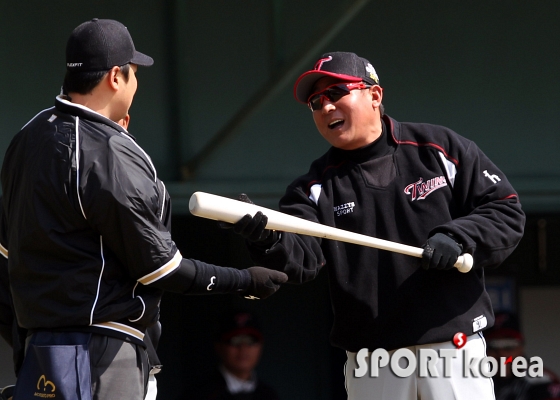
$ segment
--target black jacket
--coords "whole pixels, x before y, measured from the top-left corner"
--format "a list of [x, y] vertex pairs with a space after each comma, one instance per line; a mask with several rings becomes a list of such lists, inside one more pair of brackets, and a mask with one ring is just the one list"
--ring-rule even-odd
[[141, 342], [146, 328], [157, 321], [162, 291], [150, 285], [173, 272], [180, 265], [182, 258], [171, 238], [168, 228], [170, 218], [169, 197], [150, 159], [125, 129], [94, 111], [70, 102], [59, 96], [54, 107], [43, 111], [30, 121], [13, 139], [6, 153], [1, 174], [9, 258], [9, 272], [15, 310], [19, 324], [28, 330], [87, 327], [110, 335], [123, 336]]
[[423, 270], [417, 258], [357, 245], [282, 232], [280, 241], [269, 249], [249, 244], [254, 261], [261, 265], [287, 272], [291, 282], [300, 283], [313, 279], [326, 263], [328, 269], [330, 289], [334, 313], [334, 323], [331, 334], [333, 344], [346, 350], [356, 352], [363, 348], [381, 348], [390, 349], [421, 344], [449, 341], [458, 331], [469, 335], [492, 325], [494, 320], [490, 299], [484, 287], [484, 268], [497, 266], [514, 250], [522, 236], [525, 218], [516, 193], [503, 174], [473, 142], [444, 127], [417, 123], [400, 123], [385, 115], [383, 136], [373, 144], [353, 151], [330, 148], [326, 154], [312, 163], [309, 172], [292, 182], [280, 202], [280, 211], [322, 224], [421, 248], [431, 234], [438, 232], [451, 233], [469, 254], [474, 255], [474, 267], [471, 272]]

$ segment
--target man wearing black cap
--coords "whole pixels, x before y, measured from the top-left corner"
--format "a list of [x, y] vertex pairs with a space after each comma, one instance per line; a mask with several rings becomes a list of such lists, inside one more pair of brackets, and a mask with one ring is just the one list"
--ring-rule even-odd
[[158, 338], [146, 334], [158, 336], [159, 303], [164, 290], [189, 294], [235, 293], [263, 299], [274, 293], [287, 276], [258, 266], [243, 270], [221, 267], [182, 257], [170, 236], [170, 199], [149, 157], [118, 121], [126, 118], [137, 88], [137, 67], [153, 65], [152, 58], [137, 51], [126, 27], [118, 21], [97, 18], [75, 27], [67, 43], [63, 94], [56, 98], [54, 107], [42, 111], [24, 126], [12, 141], [6, 153], [1, 173], [6, 234], [0, 237], [2, 255], [8, 258], [10, 287], [18, 324], [29, 332], [23, 365], [18, 372], [15, 398], [98, 399], [144, 399], [150, 366], [156, 367], [145, 347], [152, 350]]
[[206, 380], [199, 382], [198, 387], [184, 396], [184, 400], [277, 400], [278, 397], [273, 388], [257, 377], [255, 370], [261, 356], [263, 344], [263, 335], [257, 317], [251, 313], [244, 311], [237, 311], [227, 315], [222, 321], [217, 339], [215, 343], [215, 350], [220, 362], [218, 369], [215, 373], [210, 375]]
[[[383, 94], [376, 71], [368, 60], [349, 52], [335, 52], [322, 55], [312, 69], [302, 74], [295, 83], [294, 94], [298, 101], [308, 106], [318, 131], [332, 146], [324, 155], [312, 163], [308, 173], [296, 179], [287, 189], [279, 204], [280, 211], [315, 222], [391, 241], [424, 248], [423, 260], [391, 252], [284, 232], [273, 232], [265, 229], [267, 219], [262, 213], [242, 218], [232, 229], [245, 237], [254, 260], [258, 263], [287, 273], [290, 282], [301, 283], [315, 278], [322, 267], [327, 266], [334, 317], [331, 339], [333, 344], [347, 351], [346, 383], [349, 399], [493, 399], [491, 379], [487, 378], [463, 378], [461, 357], [451, 359], [451, 377], [443, 377], [442, 362], [437, 363], [439, 377], [417, 377], [415, 372], [405, 379], [395, 376], [389, 367], [380, 369], [379, 377], [355, 377], [357, 351], [383, 349], [392, 354], [396, 349], [407, 348], [414, 354], [423, 349], [456, 351], [451, 339], [460, 331], [468, 338], [464, 350], [481, 359], [485, 352], [481, 331], [493, 324], [491, 304], [484, 286], [484, 268], [497, 266], [514, 250], [522, 236], [525, 217], [516, 193], [503, 174], [473, 142], [442, 126], [398, 122], [384, 113]], [[463, 251], [474, 256], [474, 269], [467, 274], [452, 267]]]

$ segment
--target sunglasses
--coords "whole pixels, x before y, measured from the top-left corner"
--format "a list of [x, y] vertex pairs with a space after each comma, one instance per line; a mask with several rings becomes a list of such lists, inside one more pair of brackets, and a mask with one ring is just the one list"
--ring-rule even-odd
[[356, 83], [340, 83], [329, 86], [321, 91], [313, 94], [308, 98], [308, 106], [311, 111], [321, 110], [323, 103], [323, 98], [325, 98], [331, 102], [335, 102], [344, 96], [349, 94], [351, 90], [360, 89], [364, 89], [372, 86], [362, 82]]

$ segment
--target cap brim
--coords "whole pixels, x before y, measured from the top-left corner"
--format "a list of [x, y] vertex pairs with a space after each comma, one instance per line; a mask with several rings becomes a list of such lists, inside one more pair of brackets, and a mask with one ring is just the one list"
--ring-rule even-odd
[[135, 52], [133, 56], [133, 57], [130, 61], [130, 63], [136, 64], [136, 65], [149, 67], [149, 66], [153, 65], [154, 61], [152, 58], [140, 52], [136, 51]]
[[338, 74], [325, 71], [312, 70], [304, 73], [298, 78], [294, 86], [294, 97], [300, 102], [305, 104], [312, 93], [313, 85], [321, 78], [327, 76], [336, 78], [344, 81], [353, 82], [358, 82], [362, 81], [362, 78], [343, 74]]

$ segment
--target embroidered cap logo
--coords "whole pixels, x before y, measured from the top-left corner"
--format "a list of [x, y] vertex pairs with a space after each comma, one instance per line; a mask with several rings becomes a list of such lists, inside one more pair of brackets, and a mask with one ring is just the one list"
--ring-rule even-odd
[[316, 64], [315, 65], [314, 69], [317, 70], [321, 70], [323, 63], [327, 62], [332, 60], [332, 56], [328, 56], [328, 57], [318, 60]]

